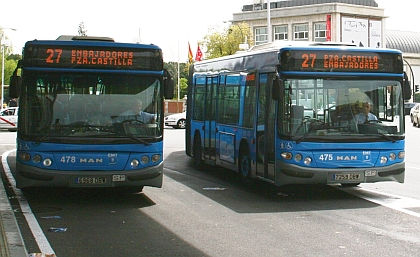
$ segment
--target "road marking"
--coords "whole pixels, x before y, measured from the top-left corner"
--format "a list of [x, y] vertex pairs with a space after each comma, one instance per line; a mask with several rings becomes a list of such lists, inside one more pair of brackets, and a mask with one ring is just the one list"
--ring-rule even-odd
[[408, 210], [407, 208], [420, 208], [420, 200], [412, 198], [395, 195], [358, 187], [357, 188], [353, 188], [335, 187], [340, 190], [341, 190], [358, 197], [377, 204], [397, 211], [405, 213], [412, 216], [420, 218], [420, 213]]
[[54, 250], [53, 250], [41, 228], [34, 215], [30, 207], [21, 190], [16, 187], [16, 182], [12, 174], [7, 162], [7, 156], [12, 152], [17, 150], [15, 149], [3, 153], [2, 158], [2, 163], [4, 171], [10, 183], [17, 198], [22, 212], [38, 245], [38, 247], [42, 253], [55, 254]]

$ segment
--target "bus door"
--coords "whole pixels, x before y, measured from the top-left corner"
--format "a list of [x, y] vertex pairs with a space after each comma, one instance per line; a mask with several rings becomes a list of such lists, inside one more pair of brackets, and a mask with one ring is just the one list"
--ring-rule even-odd
[[275, 103], [271, 96], [272, 92], [272, 83], [275, 77], [275, 73], [265, 73], [259, 75], [258, 99], [257, 108], [257, 131], [256, 135], [257, 151], [257, 169], [256, 173], [258, 177], [263, 177], [270, 180], [275, 180], [274, 163], [275, 165]]
[[209, 161], [211, 162], [215, 161], [216, 153], [216, 129], [215, 125], [216, 109], [216, 94], [218, 79], [218, 77], [207, 77], [206, 83], [205, 98], [205, 111], [204, 116], [205, 114], [204, 121], [204, 157], [205, 161]]

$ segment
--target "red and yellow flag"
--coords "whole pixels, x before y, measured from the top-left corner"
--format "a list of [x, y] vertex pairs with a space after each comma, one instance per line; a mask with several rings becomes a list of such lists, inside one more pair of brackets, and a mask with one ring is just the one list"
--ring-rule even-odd
[[199, 45], [198, 44], [195, 60], [197, 61], [201, 61], [203, 57], [203, 55]]
[[188, 57], [189, 63], [192, 63], [193, 61], [193, 55], [190, 45], [189, 41], [188, 43]]

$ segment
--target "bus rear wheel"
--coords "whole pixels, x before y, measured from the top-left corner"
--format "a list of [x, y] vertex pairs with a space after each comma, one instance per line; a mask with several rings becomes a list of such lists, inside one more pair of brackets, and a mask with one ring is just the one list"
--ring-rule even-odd
[[193, 146], [193, 156], [194, 164], [197, 168], [201, 169], [203, 165], [202, 154], [201, 141], [199, 137], [200, 136], [195, 136]]

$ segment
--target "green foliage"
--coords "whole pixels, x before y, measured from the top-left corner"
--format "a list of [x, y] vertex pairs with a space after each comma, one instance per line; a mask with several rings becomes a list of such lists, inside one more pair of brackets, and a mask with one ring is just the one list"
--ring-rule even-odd
[[[179, 67], [180, 89], [180, 98], [182, 98], [187, 94], [188, 70], [187, 66], [190, 66], [185, 63], [179, 63]], [[169, 63], [164, 63], [164, 68], [168, 70], [174, 80], [175, 84], [175, 92], [174, 97], [177, 98], [178, 94], [178, 63], [176, 62], [167, 62]]]
[[[4, 85], [9, 85], [10, 79], [14, 71], [17, 66], [18, 60], [22, 59], [20, 55], [8, 55], [8, 51], [5, 52], [4, 67]], [[1, 67], [1, 61], [0, 64], [0, 68], [2, 71], [3, 67]], [[0, 51], [0, 58], [2, 58], [1, 53]], [[0, 79], [1, 81], [1, 77]]]
[[414, 102], [420, 102], [420, 92], [418, 92], [414, 94]]
[[206, 46], [205, 59], [211, 59], [233, 54], [242, 49], [239, 48], [240, 44], [246, 43], [252, 45], [251, 35], [251, 31], [249, 25], [245, 23], [238, 24], [233, 24], [227, 28], [222, 31], [218, 31], [215, 29], [209, 29], [210, 34], [206, 35], [202, 43]]

